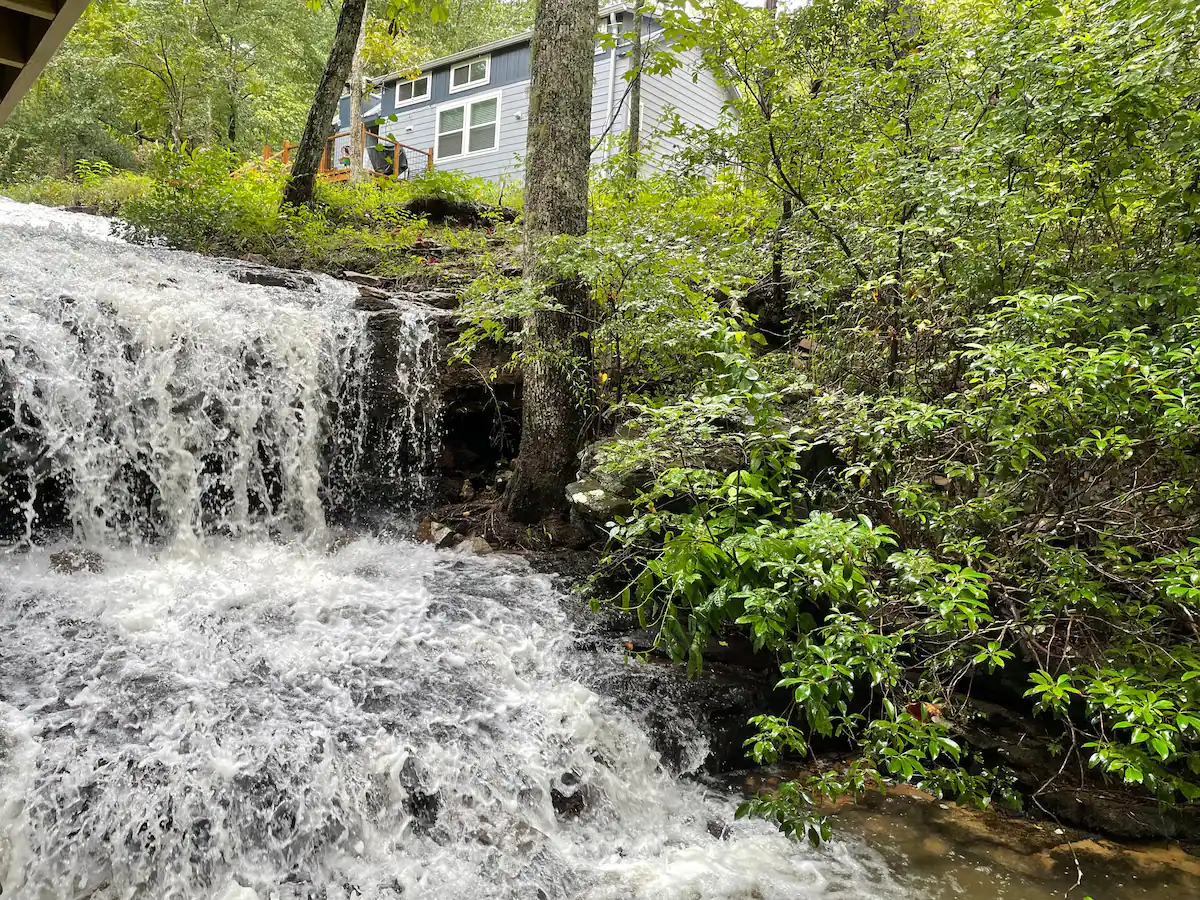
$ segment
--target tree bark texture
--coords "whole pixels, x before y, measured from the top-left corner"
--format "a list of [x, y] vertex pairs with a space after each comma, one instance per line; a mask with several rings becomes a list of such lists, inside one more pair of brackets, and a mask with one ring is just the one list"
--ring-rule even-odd
[[590, 370], [591, 350], [585, 318], [591, 291], [580, 279], [553, 277], [541, 263], [541, 249], [548, 239], [563, 235], [581, 236], [587, 231], [591, 107], [593, 90], [593, 55], [598, 9], [597, 0], [539, 0], [535, 11], [525, 185], [525, 276], [546, 285], [547, 298], [558, 308], [537, 310], [526, 322], [523, 336], [530, 360], [524, 371], [522, 434], [519, 455], [506, 494], [505, 509], [511, 519], [530, 523], [567, 507], [565, 489], [573, 475], [587, 422], [593, 385]]
[[349, 182], [354, 183], [361, 183], [366, 176], [363, 161], [365, 150], [365, 142], [362, 111], [363, 101], [363, 64], [362, 53], [366, 30], [367, 16], [363, 15], [361, 22], [351, 67], [350, 80], [349, 112], [350, 148], [350, 163]]
[[292, 175], [284, 193], [284, 202], [294, 205], [305, 205], [312, 201], [315, 181], [341, 93], [349, 73], [366, 7], [366, 0], [344, 0], [340, 13], [333, 43], [299, 143], [292, 157]]
[[637, 3], [633, 19], [633, 32], [630, 61], [633, 79], [630, 91], [630, 107], [627, 134], [627, 160], [626, 173], [631, 178], [637, 178], [639, 171], [640, 137], [641, 121], [641, 79], [643, 60], [643, 40], [644, 20], [641, 2]]

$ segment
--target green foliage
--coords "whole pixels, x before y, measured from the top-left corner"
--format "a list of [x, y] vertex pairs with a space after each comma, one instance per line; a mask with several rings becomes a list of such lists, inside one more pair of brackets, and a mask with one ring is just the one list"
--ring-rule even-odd
[[319, 183], [315, 207], [302, 209], [280, 208], [285, 172], [275, 163], [242, 163], [236, 154], [222, 149], [185, 150], [179, 153], [163, 152], [147, 160], [148, 175], [115, 172], [106, 162], [80, 161], [74, 180], [46, 179], [2, 189], [16, 200], [59, 206], [81, 207], [120, 217], [116, 227], [130, 240], [232, 257], [255, 254], [276, 265], [307, 268], [339, 274], [346, 269], [390, 275], [415, 275], [435, 281], [441, 273], [462, 278], [459, 266], [475, 267], [471, 260], [487, 246], [498, 252], [517, 238], [511, 226], [477, 229], [436, 226], [407, 211], [406, 203], [427, 196], [449, 196], [475, 203], [494, 194], [493, 187], [452, 173], [433, 180], [380, 181], [359, 185]]
[[[280, 232], [285, 216], [279, 209], [282, 193], [282, 176], [250, 167], [235, 178], [229, 173], [238, 167], [239, 160], [232, 152], [213, 149], [160, 157], [153, 168], [156, 177], [153, 188], [143, 196], [132, 199], [122, 210], [128, 239], [144, 242], [162, 242], [170, 246], [208, 252], [220, 249], [235, 255], [259, 251], [261, 244]], [[232, 247], [228, 242], [230, 237], [237, 241]]]
[[152, 147], [215, 144], [246, 152], [300, 132], [326, 57], [336, 11], [327, 5], [309, 10], [295, 0], [205, 0], [199, 4], [177, 0], [110, 0], [91, 4], [10, 121], [0, 128], [0, 181], [15, 182], [43, 176], [68, 176], [77, 158], [102, 159], [122, 168], [138, 168]]
[[[591, 287], [593, 303], [587, 313], [593, 356], [584, 377], [592, 383], [588, 395], [597, 395], [601, 409], [618, 406], [628, 399], [666, 387], [692, 384], [706, 366], [707, 353], [718, 351], [727, 313], [745, 296], [757, 255], [753, 244], [760, 228], [764, 199], [756, 191], [744, 190], [733, 180], [662, 175], [653, 179], [631, 180], [601, 172], [592, 179], [589, 232], [581, 238], [562, 239], [543, 250], [544, 265], [563, 276], [581, 279]], [[511, 273], [509, 257], [484, 262], [485, 276], [476, 281], [458, 312], [467, 323], [457, 349], [466, 358], [481, 341], [516, 342], [520, 321], [548, 302], [536, 284]]]
[[74, 168], [78, 176], [72, 180], [43, 177], [24, 183], [0, 188], [0, 193], [22, 202], [88, 210], [107, 215], [116, 215], [128, 201], [143, 194], [152, 187], [153, 180], [146, 176], [117, 170], [104, 160], [79, 160]]
[[[658, 631], [660, 647], [695, 672], [707, 642], [737, 628], [775, 660], [796, 704], [788, 718], [762, 718], [748, 749], [757, 759], [803, 755], [816, 736], [856, 747], [864, 772], [972, 800], [1015, 799], [1008, 775], [985, 768], [956, 735], [976, 679], [985, 677], [1046, 721], [1067, 764], [1170, 804], [1200, 799], [1200, 637], [1197, 468], [1200, 337], [1198, 223], [1200, 10], [1176, 0], [1083, 0], [1069, 4], [826, 0], [772, 18], [728, 0], [714, 0], [693, 16], [667, 13], [678, 47], [700, 51], [740, 94], [731, 104], [737, 127], [688, 134], [689, 167], [733, 166], [761, 209], [755, 253], [739, 260], [744, 274], [767, 272], [772, 243], [780, 247], [787, 303], [769, 311], [791, 340], [769, 354], [745, 336], [754, 323], [742, 307], [729, 307], [701, 369], [669, 363], [655, 387], [683, 371], [675, 397], [641, 397], [602, 465], [648, 484], [632, 518], [613, 524], [612, 560], [638, 573], [621, 600]], [[822, 835], [805, 824], [818, 794], [802, 784], [749, 806], [796, 835]]]
[[[77, 159], [102, 159], [119, 168], [136, 169], [156, 149], [219, 146], [248, 154], [299, 137], [326, 59], [337, 14], [336, 4], [295, 0], [108, 0], [91, 4], [24, 101], [0, 131], [0, 183], [20, 183], [46, 176], [68, 177]], [[427, 60], [521, 32], [530, 26], [532, 3], [459, 0], [454, 3], [414, 0], [380, 5], [369, 25], [364, 57], [368, 74], [403, 71]]]

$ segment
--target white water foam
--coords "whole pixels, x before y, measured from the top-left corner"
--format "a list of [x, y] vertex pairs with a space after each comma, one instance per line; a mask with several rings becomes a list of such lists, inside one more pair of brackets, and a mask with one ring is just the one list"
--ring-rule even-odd
[[[27, 539], [47, 495], [62, 493], [68, 521], [79, 540], [95, 548], [116, 541], [196, 540], [204, 532], [235, 534], [256, 528], [293, 533], [318, 533], [324, 525], [325, 470], [355, 437], [335, 430], [326, 409], [332, 400], [352, 399], [368, 364], [367, 313], [355, 311], [356, 287], [324, 277], [294, 279], [292, 288], [240, 282], [236, 277], [243, 264], [97, 238], [95, 225], [73, 224], [93, 217], [25, 206], [20, 218], [9, 203], [0, 215], [0, 388], [0, 434], [10, 445], [0, 449], [0, 515], [24, 519]], [[403, 474], [417, 476], [432, 462], [429, 387], [394, 373], [374, 398], [409, 413], [408, 431], [391, 435], [386, 455], [398, 459], [409, 443], [418, 462]], [[416, 312], [406, 315], [397, 368], [413, 367], [416, 377], [430, 378], [430, 327]], [[392, 479], [391, 490], [401, 491], [401, 479]]]
[[[668, 775], [631, 717], [569, 676], [570, 633], [550, 583], [518, 564], [360, 538], [329, 554], [310, 547], [244, 540], [210, 545], [197, 552], [107, 551], [105, 573], [56, 574], [46, 549], [10, 557], [0, 568], [0, 722], [4, 748], [0, 788], [0, 881], [5, 897], [41, 898], [397, 898], [730, 898], [768, 900], [899, 896], [881, 863], [866, 850], [815, 852], [789, 842], [763, 822], [732, 822], [733, 804]], [[724, 841], [709, 833], [710, 821], [731, 827]]]

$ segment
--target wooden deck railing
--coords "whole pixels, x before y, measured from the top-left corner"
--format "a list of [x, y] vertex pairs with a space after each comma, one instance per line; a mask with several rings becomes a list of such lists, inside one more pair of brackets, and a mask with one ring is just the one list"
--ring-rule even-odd
[[[424, 161], [419, 171], [433, 171], [433, 149], [423, 149], [396, 141], [390, 138], [372, 135], [363, 125], [364, 148], [369, 137], [377, 137], [377, 146], [390, 145], [393, 171], [390, 175], [370, 168], [366, 170], [378, 178], [389, 178], [403, 179], [411, 176], [416, 168], [416, 160]], [[349, 166], [333, 166], [332, 155], [337, 139], [349, 136], [350, 130], [345, 130], [331, 135], [326, 141], [318, 172], [319, 176], [329, 181], [343, 181], [349, 179]], [[291, 162], [291, 152], [298, 146], [285, 139], [281, 149], [276, 153], [269, 144], [263, 147], [263, 161], [278, 159], [285, 167]], [[408, 165], [401, 171], [401, 157], [410, 155], [405, 152], [409, 150], [415, 159], [407, 159]]]

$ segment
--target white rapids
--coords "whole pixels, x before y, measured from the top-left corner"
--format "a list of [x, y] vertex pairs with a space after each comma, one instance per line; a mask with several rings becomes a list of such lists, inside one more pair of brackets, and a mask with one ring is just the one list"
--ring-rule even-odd
[[[4, 897], [177, 898], [595, 898], [739, 898], [760, 900], [885, 897], [894, 892], [880, 863], [866, 849], [837, 845], [819, 854], [787, 841], [764, 822], [732, 822], [733, 803], [668, 775], [632, 717], [573, 678], [570, 626], [548, 581], [515, 562], [457, 555], [364, 536], [330, 553], [296, 544], [244, 541], [208, 544], [200, 553], [107, 550], [105, 573], [55, 574], [46, 549], [12, 557], [0, 566], [0, 727], [5, 735], [0, 785], [0, 877]], [[553, 794], [583, 799], [577, 814], [557, 813]], [[723, 841], [709, 833], [710, 821], [731, 827]]]
[[[340, 397], [363, 333], [347, 287], [323, 278], [302, 294], [232, 281], [228, 263], [109, 240], [96, 222], [0, 201], [0, 371], [18, 402], [11, 427], [45, 442], [43, 449], [1, 447], [0, 475], [58, 484], [72, 538], [42, 546], [30, 526], [0, 550], [0, 897], [24, 900], [475, 900], [480, 897], [519, 900], [779, 900], [906, 897], [878, 855], [855, 841], [836, 841], [818, 852], [790, 842], [765, 823], [733, 820], [734, 802], [666, 771], [635, 716], [585, 686], [587, 666], [621, 664], [574, 650], [574, 628], [550, 582], [515, 560], [463, 556], [367, 534], [338, 534], [325, 526], [327, 454], [354, 451], [355, 442], [331, 440], [330, 399]], [[92, 570], [62, 571], [56, 551], [91, 546]], [[36, 518], [38, 500], [12, 488], [18, 517]], [[397, 390], [422, 392], [400, 371]]]

